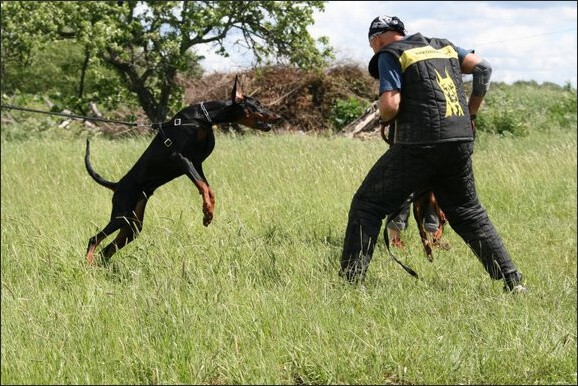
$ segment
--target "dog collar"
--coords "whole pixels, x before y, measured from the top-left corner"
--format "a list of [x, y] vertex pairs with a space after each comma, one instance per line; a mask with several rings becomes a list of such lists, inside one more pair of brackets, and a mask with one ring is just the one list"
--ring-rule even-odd
[[200, 102], [200, 106], [207, 119], [209, 123], [212, 123], [212, 119], [211, 119], [207, 110], [205, 107], [203, 102]]

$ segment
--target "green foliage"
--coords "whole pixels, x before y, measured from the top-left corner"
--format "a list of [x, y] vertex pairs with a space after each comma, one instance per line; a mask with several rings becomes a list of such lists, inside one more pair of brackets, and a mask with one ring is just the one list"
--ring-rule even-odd
[[77, 42], [66, 40], [60, 40], [38, 49], [35, 55], [30, 58], [27, 66], [6, 66], [2, 81], [2, 93], [6, 95], [25, 94], [46, 96], [60, 107], [59, 111], [66, 109], [71, 109], [76, 112], [85, 113], [89, 102], [96, 102], [100, 108], [110, 111], [122, 106], [138, 105], [135, 96], [123, 87], [117, 74], [112, 70], [97, 62], [88, 67], [84, 80], [84, 92], [80, 95], [81, 70], [84, 59], [84, 49]]
[[487, 95], [486, 102], [487, 106], [482, 109], [482, 113], [479, 114], [476, 123], [476, 130], [491, 132], [495, 134], [519, 136], [526, 136], [528, 133], [528, 128], [525, 124], [529, 106], [519, 103], [511, 94], [507, 92], [507, 88], [495, 87]]
[[[3, 141], [1, 156], [2, 355], [1, 362], [2, 384], [529, 384], [576, 384], [576, 232], [576, 131], [566, 129], [549, 132], [534, 130], [528, 136], [512, 139], [480, 132], [473, 159], [479, 196], [525, 278], [530, 292], [521, 297], [502, 293], [501, 282], [490, 280], [477, 259], [449, 226], [444, 237], [453, 247], [447, 251], [434, 250], [434, 262], [426, 260], [414, 222], [403, 235], [406, 246], [397, 256], [421, 275], [416, 281], [390, 259], [381, 239], [377, 245], [364, 288], [347, 285], [337, 275], [349, 204], [365, 173], [387, 147], [381, 140], [359, 141], [333, 136], [263, 135], [227, 136], [218, 134], [216, 151], [205, 161], [205, 171], [217, 198], [215, 220], [208, 228], [202, 225], [202, 204], [196, 189], [185, 176], [158, 189], [147, 204], [144, 227], [138, 239], [116, 254], [108, 267], [89, 268], [83, 258], [88, 238], [108, 221], [112, 194], [89, 179], [83, 166], [84, 138]], [[115, 181], [132, 166], [150, 141], [142, 137], [112, 141], [97, 137], [92, 140], [92, 162], [102, 176]]]
[[552, 122], [553, 122], [561, 127], [568, 126], [576, 123], [577, 94], [575, 89], [572, 89], [570, 85], [566, 85], [563, 92], [557, 94], [556, 101], [557, 103], [550, 104], [547, 108], [547, 112]]
[[65, 95], [75, 96], [78, 92], [79, 70], [80, 64], [82, 60], [82, 54], [81, 50], [77, 49], [76, 44], [71, 44], [65, 41], [55, 42], [53, 48], [49, 49], [43, 48], [38, 50], [35, 55], [28, 60], [27, 65], [21, 66], [12, 65], [5, 68], [5, 72], [2, 75], [2, 92], [5, 94], [11, 94], [17, 91], [30, 94], [46, 94], [50, 92], [59, 92]]
[[476, 121], [477, 130], [503, 135], [510, 135], [518, 137], [526, 136], [533, 131], [547, 131], [561, 129], [576, 130], [577, 115], [576, 96], [576, 90], [569, 86], [562, 87], [551, 83], [546, 83], [539, 85], [535, 82], [517, 82], [512, 85], [508, 85], [499, 82], [493, 84], [487, 94], [483, 105]]
[[363, 114], [365, 110], [369, 107], [368, 103], [360, 101], [359, 98], [351, 97], [347, 99], [340, 99], [336, 100], [333, 106], [329, 117], [336, 130], [339, 131]]
[[[325, 37], [315, 41], [306, 28], [313, 23], [313, 10], [323, 10], [323, 1], [226, 1], [147, 1], [139, 2], [57, 1], [52, 2], [2, 2], [2, 45], [7, 47], [7, 54], [2, 53], [3, 73], [8, 66], [18, 63], [18, 58], [28, 58], [37, 47], [51, 45], [54, 40], [63, 38], [74, 39], [91, 58], [91, 66], [103, 64], [114, 70], [120, 78], [122, 86], [133, 94], [151, 121], [163, 121], [174, 106], [181, 106], [182, 90], [177, 86], [176, 78], [179, 73], [197, 73], [200, 68], [198, 64], [202, 57], [197, 55], [195, 47], [205, 43], [217, 46], [216, 52], [224, 56], [228, 55], [225, 44], [227, 36], [237, 37], [249, 51], [253, 52], [258, 64], [274, 62], [294, 64], [303, 68], [319, 68], [332, 56]], [[99, 96], [100, 88], [92, 88], [100, 100], [110, 99], [111, 95]]]

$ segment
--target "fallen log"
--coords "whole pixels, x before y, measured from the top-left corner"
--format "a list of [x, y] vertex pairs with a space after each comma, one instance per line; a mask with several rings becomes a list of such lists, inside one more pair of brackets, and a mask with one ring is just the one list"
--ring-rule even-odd
[[379, 117], [378, 101], [375, 101], [368, 107], [362, 115], [352, 122], [347, 125], [343, 130], [344, 135], [350, 138], [356, 137], [363, 132], [379, 132], [380, 128]]

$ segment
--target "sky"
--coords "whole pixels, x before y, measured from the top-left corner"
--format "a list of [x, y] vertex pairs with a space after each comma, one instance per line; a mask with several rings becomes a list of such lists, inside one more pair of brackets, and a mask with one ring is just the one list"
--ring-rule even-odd
[[[446, 38], [462, 48], [473, 49], [490, 63], [493, 69], [492, 80], [511, 84], [518, 81], [552, 82], [563, 86], [569, 83], [577, 87], [577, 2], [573, 1], [368, 1], [330, 1], [325, 4], [325, 11], [314, 13], [315, 23], [307, 29], [313, 37], [327, 36], [336, 54], [335, 63], [358, 63], [365, 67], [373, 54], [368, 42], [367, 33], [371, 21], [377, 16], [386, 15], [399, 17], [404, 23], [408, 34], [419, 32], [428, 37]], [[238, 71], [249, 68], [253, 65], [252, 55], [231, 49], [231, 58], [223, 58], [213, 53], [210, 47], [205, 47], [200, 53], [207, 57], [201, 64], [208, 73]]]

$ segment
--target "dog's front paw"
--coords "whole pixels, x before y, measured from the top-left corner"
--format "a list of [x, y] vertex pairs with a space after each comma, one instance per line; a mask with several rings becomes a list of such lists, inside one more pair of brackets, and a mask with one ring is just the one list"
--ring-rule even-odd
[[208, 189], [203, 196], [203, 215], [204, 213], [203, 224], [204, 226], [208, 226], [211, 222], [213, 218], [214, 209], [215, 205], [214, 195], [210, 189]]
[[213, 218], [213, 216], [210, 212], [209, 214], [205, 214], [204, 218], [203, 219], [203, 224], [204, 226], [208, 226], [211, 222]]
[[212, 222], [213, 218], [213, 212], [212, 207], [211, 207], [208, 205], [203, 205], [203, 211], [204, 215], [203, 220], [203, 225], [206, 226], [207, 226]]

